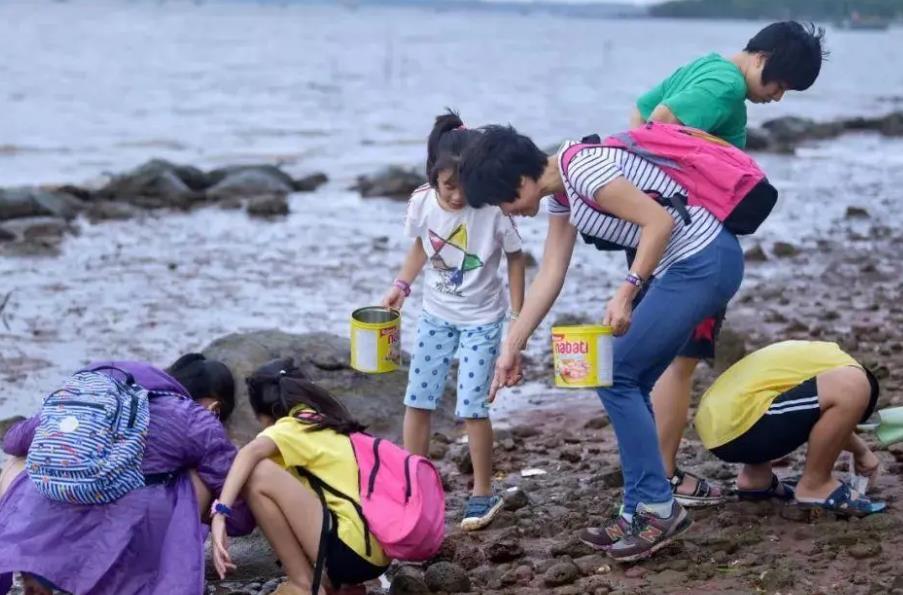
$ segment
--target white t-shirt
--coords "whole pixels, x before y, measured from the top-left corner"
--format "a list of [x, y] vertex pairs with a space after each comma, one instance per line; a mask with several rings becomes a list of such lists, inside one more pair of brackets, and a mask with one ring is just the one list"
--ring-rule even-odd
[[499, 208], [488, 206], [478, 209], [467, 206], [457, 211], [447, 211], [440, 206], [436, 191], [427, 185], [414, 191], [409, 201], [405, 223], [405, 234], [411, 238], [420, 238], [428, 258], [424, 271], [424, 311], [450, 323], [461, 325], [476, 325], [499, 321], [504, 318], [507, 308], [507, 301], [499, 270], [502, 254], [521, 251], [521, 239], [511, 218], [503, 214]]

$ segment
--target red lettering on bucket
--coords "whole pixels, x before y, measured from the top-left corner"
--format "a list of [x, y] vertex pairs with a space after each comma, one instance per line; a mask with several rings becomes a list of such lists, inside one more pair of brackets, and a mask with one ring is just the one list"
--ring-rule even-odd
[[585, 341], [576, 341], [556, 340], [554, 343], [554, 349], [557, 354], [567, 355], [576, 354], [587, 354], [589, 351], [589, 343]]
[[388, 343], [392, 344], [398, 341], [398, 335], [399, 335], [397, 326], [391, 328], [381, 329], [380, 332], [381, 337], [388, 337]]

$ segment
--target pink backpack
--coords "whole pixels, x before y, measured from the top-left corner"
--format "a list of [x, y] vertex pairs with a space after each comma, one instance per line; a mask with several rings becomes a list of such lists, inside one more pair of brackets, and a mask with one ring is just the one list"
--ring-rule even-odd
[[676, 207], [688, 224], [690, 216], [683, 205], [701, 206], [714, 215], [734, 234], [745, 235], [754, 233], [771, 212], [777, 201], [777, 190], [768, 182], [764, 173], [750, 156], [721, 139], [700, 130], [679, 125], [650, 122], [638, 128], [610, 136], [600, 142], [598, 136], [585, 138], [583, 143], [568, 148], [561, 159], [565, 175], [572, 159], [580, 150], [600, 146], [622, 148], [653, 163], [688, 191], [688, 197], [661, 197], [660, 203]]
[[[296, 467], [297, 472], [308, 480], [323, 504], [324, 520], [331, 517], [323, 492], [328, 492], [351, 503], [364, 523], [366, 550], [368, 556], [371, 551], [371, 535], [389, 558], [405, 561], [426, 561], [437, 554], [443, 542], [445, 529], [445, 504], [444, 491], [439, 473], [428, 459], [411, 453], [391, 442], [362, 432], [355, 432], [348, 435], [359, 467], [360, 503], [331, 486], [325, 478], [316, 475], [302, 467]], [[319, 555], [315, 565], [313, 594], [317, 594], [324, 565], [326, 539], [329, 530], [328, 523], [324, 522], [321, 537]], [[301, 413], [298, 417], [300, 421], [309, 422], [315, 419], [315, 414]]]
[[444, 491], [439, 473], [428, 459], [411, 453], [389, 441], [359, 432], [349, 435], [359, 467], [361, 508], [369, 530], [390, 558], [407, 561], [422, 561], [430, 559], [438, 553], [444, 539], [445, 523], [445, 506]]

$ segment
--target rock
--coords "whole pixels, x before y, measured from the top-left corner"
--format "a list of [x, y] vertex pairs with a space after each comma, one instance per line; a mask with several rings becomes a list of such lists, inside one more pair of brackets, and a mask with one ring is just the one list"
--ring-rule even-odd
[[607, 562], [607, 558], [599, 554], [589, 554], [591, 555], [582, 556], [575, 559], [574, 562], [580, 571], [585, 576], [587, 576], [595, 574], [601, 570], [610, 569], [610, 566]]
[[0, 226], [0, 242], [6, 242], [13, 241], [17, 238], [16, 234]]
[[773, 141], [772, 137], [766, 129], [757, 127], [752, 127], [747, 129], [746, 151], [765, 151], [772, 147]]
[[582, 454], [582, 450], [578, 445], [573, 447], [568, 447], [561, 450], [559, 457], [562, 460], [572, 463], [579, 463], [583, 458]]
[[623, 487], [623, 476], [620, 467], [603, 472], [598, 476], [601, 480], [602, 484], [607, 488], [618, 488]]
[[550, 550], [552, 557], [568, 556], [571, 558], [578, 558], [596, 553], [594, 549], [575, 536], [562, 543], [557, 543], [552, 546]]
[[541, 433], [540, 429], [534, 426], [530, 425], [519, 425], [512, 428], [511, 432], [513, 437], [521, 439], [525, 439], [537, 436]]
[[318, 172], [293, 181], [293, 189], [298, 192], [313, 192], [322, 185], [328, 182], [328, 176], [324, 173]]
[[358, 176], [356, 184], [352, 189], [356, 190], [364, 197], [385, 197], [400, 200], [407, 200], [414, 189], [426, 183], [426, 178], [414, 168], [409, 169], [397, 166], [391, 166], [371, 176]]
[[389, 589], [389, 595], [429, 595], [430, 591], [419, 569], [409, 566], [402, 566], [394, 576]]
[[848, 206], [845, 213], [845, 219], [861, 219], [870, 217], [868, 210], [863, 207], [853, 206]]
[[651, 575], [647, 579], [651, 586], [657, 587], [656, 591], [661, 592], [673, 592], [677, 590], [686, 582], [686, 574], [675, 570], [668, 569], [661, 572]]
[[[203, 350], [205, 356], [225, 362], [234, 373], [236, 388], [236, 409], [228, 424], [232, 437], [240, 444], [246, 443], [259, 432], [259, 427], [248, 402], [244, 378], [262, 364], [280, 357], [292, 357], [300, 369], [312, 380], [336, 395], [362, 423], [367, 424], [373, 433], [396, 441], [400, 439], [404, 407], [400, 395], [404, 395], [407, 379], [407, 366], [401, 366], [398, 372], [388, 374], [368, 375], [354, 371], [348, 366], [350, 345], [348, 339], [324, 333], [290, 334], [275, 330], [262, 330], [244, 333], [231, 334], [214, 341]], [[450, 431], [454, 423], [453, 413], [454, 399], [453, 388], [447, 387], [446, 398], [442, 399], [443, 404], [433, 415], [433, 427], [440, 431]]]
[[246, 209], [247, 213], [252, 216], [263, 217], [270, 217], [285, 216], [289, 214], [289, 205], [285, 195], [266, 195], [253, 198], [248, 202]]
[[602, 429], [610, 425], [610, 421], [608, 417], [603, 415], [595, 416], [589, 419], [584, 425], [584, 429]]
[[24, 242], [46, 246], [54, 246], [60, 243], [64, 235], [73, 229], [66, 220], [52, 217], [39, 217], [19, 218], [5, 222], [2, 229]]
[[786, 568], [778, 566], [778, 567], [768, 569], [759, 577], [759, 581], [763, 589], [768, 592], [778, 592], [792, 586], [796, 580], [793, 572]]
[[504, 509], [510, 511], [516, 511], [527, 506], [530, 503], [529, 498], [524, 490], [517, 488], [513, 490], [503, 492]]
[[295, 182], [292, 177], [276, 165], [268, 164], [248, 164], [244, 165], [230, 165], [215, 169], [208, 172], [207, 177], [211, 187], [220, 183], [228, 177], [247, 172], [256, 172], [265, 177], [278, 180], [288, 187], [293, 187]]
[[135, 208], [129, 204], [105, 200], [91, 203], [87, 208], [85, 212], [88, 219], [92, 222], [96, 222], [112, 220], [128, 220], [135, 216], [136, 212]]
[[439, 461], [445, 458], [448, 452], [449, 448], [448, 444], [434, 440], [430, 442], [429, 453], [429, 458], [434, 461]]
[[294, 190], [293, 181], [287, 175], [276, 168], [268, 167], [264, 168], [247, 168], [230, 173], [223, 179], [207, 190], [207, 198], [214, 201], [237, 197], [278, 196], [285, 196]]
[[818, 123], [811, 119], [793, 116], [786, 116], [767, 121], [763, 124], [763, 128], [767, 131], [776, 142], [790, 145], [813, 139], [824, 139], [833, 138], [841, 134], [844, 130], [844, 125], [840, 122], [828, 122]]
[[869, 559], [879, 555], [883, 551], [880, 542], [876, 541], [870, 541], [868, 542], [860, 542], [850, 547], [848, 551], [849, 556], [857, 560]]
[[[187, 166], [178, 166], [163, 160], [155, 159], [113, 179], [96, 193], [97, 197], [103, 200], [121, 200], [145, 208], [172, 208], [187, 209], [204, 199], [203, 191], [192, 189], [179, 175], [180, 171], [194, 184], [198, 183], [194, 178], [195, 170]], [[184, 172], [191, 172], [190, 176]]]
[[799, 251], [797, 247], [787, 242], [779, 241], [773, 245], [772, 251], [777, 258], [787, 258], [795, 256], [799, 254]]
[[578, 567], [572, 562], [568, 561], [558, 563], [549, 568], [544, 574], [543, 579], [543, 583], [549, 587], [557, 587], [571, 584], [579, 578], [580, 574]]
[[721, 374], [732, 365], [744, 357], [748, 351], [746, 343], [747, 339], [746, 335], [736, 330], [729, 326], [723, 326], [717, 339], [717, 346], [714, 367], [716, 374]]
[[518, 559], [524, 555], [523, 547], [516, 541], [512, 539], [505, 539], [490, 543], [486, 550], [486, 556], [489, 561], [497, 563], [509, 562]]
[[538, 262], [534, 255], [528, 251], [524, 251], [525, 262], [525, 266], [529, 269], [538, 267]]
[[36, 187], [17, 187], [15, 188], [0, 188], [0, 221], [11, 219], [47, 216], [68, 219], [74, 218], [85, 206], [81, 201], [68, 193], [57, 190], [49, 190]]
[[429, 589], [433, 591], [443, 591], [447, 593], [458, 593], [467, 592], [471, 590], [470, 580], [465, 570], [461, 567], [449, 562], [443, 561], [432, 565], [428, 568], [425, 574], [425, 580]]
[[903, 136], [903, 111], [898, 111], [885, 116], [881, 121], [879, 128], [879, 130], [882, 135], [894, 137]]
[[766, 262], [768, 258], [761, 245], [757, 243], [755, 245], [745, 252], [744, 257], [747, 262]]
[[473, 474], [473, 466], [468, 445], [456, 445], [452, 451], [452, 459], [457, 469], [461, 474], [468, 475]]

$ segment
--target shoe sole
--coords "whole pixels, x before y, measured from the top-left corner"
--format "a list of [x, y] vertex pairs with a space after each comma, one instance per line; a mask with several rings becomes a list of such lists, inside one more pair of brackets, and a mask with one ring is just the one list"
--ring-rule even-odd
[[696, 498], [679, 495], [674, 495], [674, 499], [680, 504], [686, 508], [699, 508], [719, 505], [724, 503], [728, 500], [726, 497], [710, 498]]
[[504, 502], [501, 498], [498, 503], [489, 510], [486, 515], [478, 518], [466, 518], [461, 521], [460, 526], [463, 531], [474, 531], [484, 528], [490, 524], [501, 510], [504, 504]]
[[678, 526], [675, 532], [666, 539], [654, 545], [649, 549], [639, 553], [631, 555], [618, 557], [612, 555], [611, 549], [608, 551], [609, 557], [618, 562], [633, 562], [646, 559], [650, 557], [656, 552], [673, 542], [677, 538], [688, 530], [694, 524], [691, 518], [687, 517], [684, 523]]

